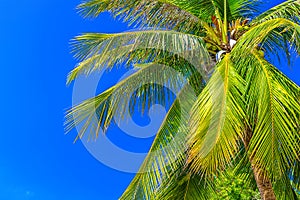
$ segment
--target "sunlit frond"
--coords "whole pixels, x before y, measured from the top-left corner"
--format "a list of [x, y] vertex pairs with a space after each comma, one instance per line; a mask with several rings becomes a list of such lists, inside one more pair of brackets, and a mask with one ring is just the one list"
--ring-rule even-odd
[[179, 92], [186, 80], [186, 79], [170, 67], [158, 64], [151, 64], [146, 67], [141, 69], [136, 72], [94, 98], [89, 99], [69, 110], [66, 117], [67, 118], [66, 127], [67, 131], [82, 123], [84, 124], [79, 135], [80, 139], [86, 131], [88, 127], [98, 127], [91, 133], [97, 137], [100, 128], [106, 130], [110, 124], [114, 116], [118, 116], [119, 119], [124, 118], [129, 108], [132, 98], [135, 102], [141, 101], [143, 108], [147, 105], [152, 105], [153, 103], [162, 102], [166, 99], [171, 99], [170, 95]]
[[[86, 17], [97, 17], [101, 13], [105, 11], [111, 12], [115, 17], [119, 17], [123, 19], [123, 20], [140, 27], [153, 27], [170, 28], [174, 30], [178, 30], [188, 32], [192, 31], [194, 32], [200, 30], [200, 20], [198, 17], [199, 14], [203, 15], [207, 12], [201, 6], [197, 0], [182, 0], [184, 1], [176, 0], [147, 0], [149, 1], [141, 0], [89, 0], [79, 5], [78, 7], [81, 14]], [[198, 11], [205, 11], [204, 13]]]
[[173, 170], [178, 169], [178, 165], [183, 165], [184, 163], [185, 153], [187, 148], [186, 143], [186, 138], [188, 131], [187, 125], [190, 110], [196, 99], [193, 89], [186, 85], [178, 95], [176, 99], [167, 114], [158, 132], [146, 158], [145, 159], [139, 171], [120, 199], [126, 199], [140, 200], [142, 199], [151, 200], [156, 198], [156, 191], [159, 186], [161, 186], [163, 180], [167, 179], [172, 176]]
[[83, 61], [69, 74], [67, 83], [69, 83], [73, 80], [80, 74], [85, 74], [87, 75], [96, 70], [102, 69], [106, 67], [112, 67], [125, 62], [129, 63], [132, 62], [149, 62], [154, 55], [162, 57], [166, 51], [183, 58], [192, 63], [198, 71], [207, 71], [207, 66], [209, 66], [210, 60], [209, 55], [205, 47], [202, 38], [192, 35], [172, 31], [154, 30], [149, 31], [129, 32], [115, 34], [99, 34], [91, 33], [76, 37], [73, 44], [73, 51], [76, 57]]
[[[277, 19], [272, 19], [264, 22], [255, 26], [254, 26], [241, 37], [236, 45], [233, 50], [232, 54], [234, 58], [237, 58], [237, 60], [242, 60], [245, 55], [248, 55], [260, 48], [261, 49], [271, 50], [273, 54], [279, 53], [274, 47], [278, 46], [283, 48], [284, 42], [289, 42], [289, 47], [294, 46], [299, 53], [300, 51], [300, 28], [299, 24], [297, 24], [289, 20], [281, 18], [275, 18]], [[278, 41], [279, 38], [283, 42]], [[288, 52], [291, 49], [287, 49]]]
[[235, 71], [233, 64], [230, 60], [230, 56], [228, 53], [218, 66], [207, 85], [199, 97], [193, 108], [191, 119], [191, 136], [189, 140], [189, 145], [191, 146], [189, 160], [193, 172], [202, 172], [206, 175], [211, 175], [219, 169], [224, 168], [232, 159], [239, 150], [239, 141], [241, 141], [244, 124], [243, 100], [242, 95], [244, 92], [244, 81]]
[[299, 138], [300, 140], [299, 128], [300, 124], [299, 117], [300, 111], [299, 94], [300, 88], [280, 72], [273, 66], [266, 61], [259, 55], [255, 52], [254, 57], [256, 58], [249, 70], [246, 78], [249, 85], [249, 89], [247, 93], [249, 113], [251, 124], [253, 135], [250, 141], [249, 151], [253, 166], [256, 165], [267, 171], [269, 178], [275, 181], [279, 179], [280, 176], [285, 177], [294, 166], [295, 162], [299, 161], [300, 149]]
[[266, 11], [255, 18], [251, 23], [252, 25], [256, 25], [266, 21], [269, 20], [277, 18], [283, 18], [288, 19], [296, 23], [299, 23], [300, 9], [300, 0], [288, 0]]

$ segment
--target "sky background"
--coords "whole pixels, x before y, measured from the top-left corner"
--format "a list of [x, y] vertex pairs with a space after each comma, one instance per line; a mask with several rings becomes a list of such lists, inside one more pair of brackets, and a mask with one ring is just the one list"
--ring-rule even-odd
[[[76, 12], [75, 8], [79, 1], [46, 0], [42, 1], [34, 0], [0, 0], [0, 52], [1, 64], [0, 83], [1, 99], [0, 160], [0, 200], [55, 200], [59, 199], [70, 200], [116, 200], [122, 193], [130, 182], [134, 175], [112, 169], [102, 164], [91, 155], [80, 142], [73, 144], [76, 132], [65, 135], [63, 124], [65, 110], [72, 105], [72, 87], [65, 87], [67, 73], [75, 66], [76, 62], [71, 56], [69, 43], [70, 39], [83, 32], [120, 32], [128, 29], [127, 25], [115, 20], [105, 13], [95, 20], [84, 20]], [[146, 152], [151, 142], [152, 137], [142, 141], [125, 136], [118, 128], [114, 127], [108, 133], [111, 140], [121, 147], [130, 151], [139, 152]], [[300, 81], [300, 61], [298, 58], [292, 67], [280, 66], [278, 67], [299, 85]], [[115, 73], [105, 77], [102, 89], [113, 84], [116, 78], [121, 77], [120, 73]], [[146, 125], [149, 121], [148, 117], [140, 118], [136, 121], [141, 125]], [[282, 1], [271, 1], [264, 9], [276, 4]]]

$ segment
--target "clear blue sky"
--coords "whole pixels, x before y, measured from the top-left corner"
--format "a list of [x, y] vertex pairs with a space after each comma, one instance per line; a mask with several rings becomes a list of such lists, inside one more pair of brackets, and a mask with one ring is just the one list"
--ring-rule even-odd
[[[133, 174], [124, 173], [106, 167], [91, 156], [83, 146], [81, 142], [74, 143], [75, 131], [68, 135], [64, 135], [63, 122], [65, 109], [71, 106], [72, 87], [65, 87], [66, 74], [75, 66], [75, 61], [70, 53], [69, 42], [71, 38], [83, 32], [119, 32], [127, 29], [126, 25], [115, 21], [106, 14], [95, 20], [84, 20], [76, 13], [75, 8], [79, 1], [46, 0], [42, 1], [34, 0], [2, 0], [0, 7], [0, 43], [1, 71], [0, 76], [1, 100], [0, 159], [0, 199], [7, 200], [89, 200], [99, 199], [104, 200], [115, 200], [120, 196], [133, 177]], [[122, 134], [114, 139], [120, 146], [143, 153], [149, 146], [151, 139], [139, 143], [135, 140], [127, 138], [116, 128], [112, 128], [108, 134], [113, 135]], [[300, 85], [300, 63], [299, 58], [292, 68], [280, 65], [280, 69]], [[280, 1], [272, 1], [270, 5]]]

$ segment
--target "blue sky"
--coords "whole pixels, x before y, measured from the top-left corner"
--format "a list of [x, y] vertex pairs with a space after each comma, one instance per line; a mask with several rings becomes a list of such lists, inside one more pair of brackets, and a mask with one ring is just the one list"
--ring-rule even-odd
[[[37, 0], [20, 0], [16, 1], [2, 0], [0, 10], [0, 21], [1, 29], [0, 33], [1, 43], [0, 53], [1, 61], [0, 88], [2, 93], [1, 100], [0, 163], [0, 199], [11, 200], [33, 200], [37, 199], [50, 200], [58, 199], [71, 200], [90, 200], [94, 199], [113, 200], [118, 198], [133, 178], [133, 174], [121, 172], [110, 168], [97, 161], [85, 148], [81, 142], [73, 143], [76, 132], [65, 136], [63, 125], [64, 111], [72, 105], [72, 87], [65, 87], [66, 74], [75, 66], [76, 62], [70, 53], [69, 40], [82, 32], [119, 32], [127, 29], [126, 25], [112, 19], [108, 14], [103, 14], [98, 20], [83, 20], [76, 12], [75, 7], [81, 1]], [[109, 130], [109, 137], [120, 146], [128, 151], [145, 152], [149, 146], [151, 138], [144, 141], [136, 140], [124, 136], [116, 126]], [[280, 69], [300, 85], [300, 63], [299, 58], [291, 69], [286, 66], [279, 66]], [[106, 87], [112, 84], [111, 76], [106, 76], [102, 87]], [[148, 118], [138, 119], [138, 123], [146, 125]], [[273, 1], [267, 6], [275, 5], [277, 1]], [[114, 73], [113, 78], [121, 76]]]

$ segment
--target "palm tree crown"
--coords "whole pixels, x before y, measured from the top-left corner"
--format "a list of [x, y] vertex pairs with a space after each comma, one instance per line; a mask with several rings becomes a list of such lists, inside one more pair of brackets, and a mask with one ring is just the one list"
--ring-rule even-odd
[[97, 96], [87, 100], [67, 112], [66, 126], [68, 131], [81, 123], [85, 124], [77, 138], [82, 137], [89, 126], [95, 127], [93, 132], [96, 137], [101, 129], [106, 130], [116, 114], [124, 117], [128, 102], [133, 113], [136, 107], [143, 111], [154, 103], [159, 102], [165, 104], [171, 99], [168, 91], [164, 87], [171, 87], [178, 92], [154, 140], [148, 155], [138, 173], [120, 199], [211, 199], [215, 191], [215, 179], [229, 171], [251, 182], [255, 182], [263, 199], [297, 199], [297, 193], [300, 189], [300, 88], [278, 70], [270, 61], [276, 56], [281, 57], [283, 51], [288, 61], [293, 54], [300, 54], [300, 0], [288, 0], [262, 13], [258, 12], [262, 2], [258, 0], [103, 0], [89, 0], [77, 6], [84, 17], [96, 17], [101, 13], [107, 11], [134, 26], [139, 27], [140, 31], [111, 34], [89, 33], [78, 36], [73, 41], [73, 52], [80, 61], [78, 65], [68, 76], [68, 84], [81, 74], [89, 74], [99, 69], [117, 67], [121, 64], [138, 69], [135, 73]]

